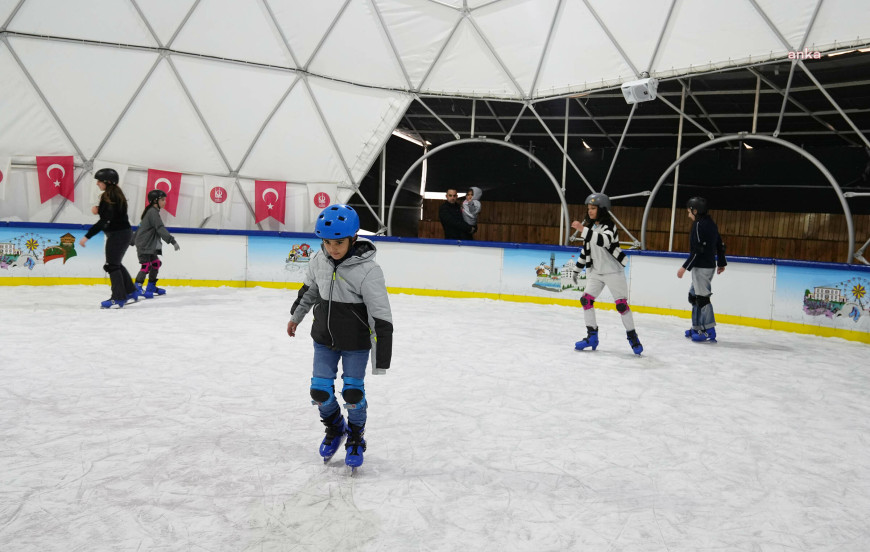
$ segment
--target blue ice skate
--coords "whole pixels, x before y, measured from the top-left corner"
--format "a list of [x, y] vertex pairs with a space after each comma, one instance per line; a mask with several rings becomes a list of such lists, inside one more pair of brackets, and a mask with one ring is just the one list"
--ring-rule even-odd
[[137, 302], [141, 298], [145, 296], [140, 284], [135, 284], [135, 290], [127, 295], [127, 302]]
[[155, 282], [149, 282], [144, 292], [144, 296], [147, 298], [153, 298], [154, 295], [160, 296], [165, 295], [166, 291], [165, 289], [157, 287]]
[[346, 455], [345, 464], [354, 470], [363, 464], [363, 454], [366, 449], [366, 442], [363, 437], [364, 433], [364, 426], [358, 426], [353, 424], [349, 424], [347, 432], [347, 441], [345, 445]]
[[125, 299], [117, 300], [109, 299], [101, 302], [101, 308], [105, 309], [114, 308], [122, 308], [128, 300]]
[[639, 340], [635, 329], [627, 332], [627, 339], [632, 349], [635, 354], [639, 355], [643, 352], [643, 347]]
[[343, 416], [339, 412], [337, 420], [333, 418], [329, 420], [322, 420], [326, 428], [326, 434], [319, 448], [319, 453], [323, 458], [324, 464], [332, 458], [339, 448], [344, 440], [347, 431], [347, 427]]
[[694, 335], [697, 334], [697, 331], [693, 329], [690, 329], [685, 331], [685, 337], [688, 338], [693, 338]]
[[594, 352], [599, 344], [598, 332], [598, 328], [594, 328], [590, 326], [587, 326], [587, 337], [582, 340], [575, 343], [575, 350], [583, 350], [587, 348], [587, 347], [591, 347]]
[[716, 342], [716, 333], [715, 328], [710, 328], [706, 330], [702, 330], [697, 332], [691, 337], [693, 341], [698, 342], [708, 341], [712, 342]]

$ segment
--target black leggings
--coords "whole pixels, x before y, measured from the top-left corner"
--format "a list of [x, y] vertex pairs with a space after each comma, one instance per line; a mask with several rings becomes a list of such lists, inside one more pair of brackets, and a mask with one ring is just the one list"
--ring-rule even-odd
[[138, 258], [140, 265], [140, 270], [137, 274], [136, 283], [140, 285], [144, 283], [146, 276], [148, 277], [150, 284], [154, 284], [156, 285], [158, 272], [161, 265], [162, 264], [157, 254], [138, 254]]
[[132, 234], [132, 229], [127, 229], [109, 232], [105, 232], [106, 238], [106, 245], [105, 249], [106, 257], [106, 263], [103, 268], [108, 274], [110, 278], [112, 294], [111, 299], [116, 300], [122, 300], [127, 298], [128, 294], [132, 293], [135, 289], [130, 275], [122, 263], [123, 258], [129, 246]]

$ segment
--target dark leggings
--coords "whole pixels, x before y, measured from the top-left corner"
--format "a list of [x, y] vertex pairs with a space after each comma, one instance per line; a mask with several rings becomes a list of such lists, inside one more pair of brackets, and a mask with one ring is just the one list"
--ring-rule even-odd
[[116, 300], [122, 300], [127, 298], [127, 295], [135, 290], [130, 274], [122, 264], [122, 260], [129, 246], [132, 234], [132, 229], [125, 229], [111, 232], [105, 232], [106, 238], [106, 245], [105, 249], [106, 257], [106, 263], [103, 268], [108, 274], [110, 278], [112, 294], [111, 299]]
[[150, 283], [156, 285], [158, 272], [161, 265], [162, 264], [157, 254], [139, 254], [138, 258], [140, 265], [140, 270], [137, 275], [136, 279], [136, 283], [140, 285], [144, 283], [146, 276], [148, 277]]

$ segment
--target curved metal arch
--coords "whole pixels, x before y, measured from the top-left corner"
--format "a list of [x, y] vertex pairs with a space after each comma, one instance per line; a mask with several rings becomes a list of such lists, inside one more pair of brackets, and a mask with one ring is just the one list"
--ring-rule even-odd
[[648, 218], [652, 204], [659, 189], [668, 175], [681, 163], [699, 151], [719, 143], [736, 140], [746, 141], [751, 140], [759, 140], [781, 145], [796, 152], [811, 162], [828, 180], [838, 196], [846, 217], [849, 245], [847, 264], [851, 263], [854, 252], [854, 230], [852, 216], [844, 195], [836, 180], [821, 162], [811, 154], [791, 143], [782, 139], [764, 135], [740, 133], [716, 138], [703, 143], [691, 149], [674, 161], [661, 176], [651, 192], [644, 210], [641, 232], [641, 249], [646, 249], [646, 233]]
[[[565, 223], [565, 229], [570, 228], [570, 223], [568, 215], [568, 207], [563, 193], [558, 182], [554, 176], [544, 164], [532, 154], [522, 148], [511, 143], [499, 140], [491, 140], [484, 137], [468, 138], [451, 141], [436, 147], [423, 155], [413, 164], [409, 168], [400, 180], [391, 200], [387, 220], [387, 235], [392, 236], [391, 225], [394, 209], [398, 195], [407, 179], [416, 168], [427, 158], [445, 149], [455, 146], [471, 143], [484, 143], [507, 147], [515, 150], [525, 155], [541, 168], [552, 182], [559, 196], [562, 207], [562, 213]], [[564, 245], [570, 245], [567, 236]]]

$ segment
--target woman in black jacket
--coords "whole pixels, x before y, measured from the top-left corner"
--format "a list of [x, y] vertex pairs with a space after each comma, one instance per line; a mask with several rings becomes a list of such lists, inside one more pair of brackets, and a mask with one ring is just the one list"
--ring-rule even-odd
[[121, 262], [130, 242], [132, 232], [127, 213], [127, 199], [118, 185], [119, 179], [118, 173], [113, 169], [104, 168], [96, 172], [97, 186], [103, 191], [96, 211], [100, 218], [78, 243], [85, 248], [88, 240], [102, 230], [106, 236], [106, 262], [103, 268], [109, 274], [112, 293], [111, 299], [101, 302], [101, 308], [122, 307], [129, 300], [139, 300], [130, 275]]

